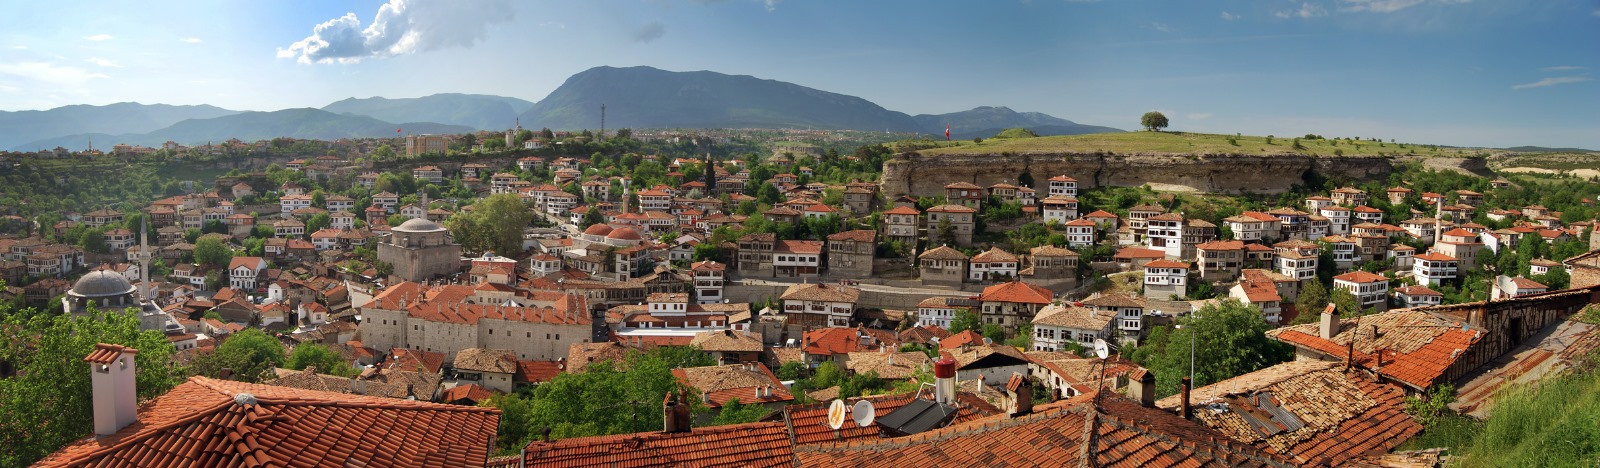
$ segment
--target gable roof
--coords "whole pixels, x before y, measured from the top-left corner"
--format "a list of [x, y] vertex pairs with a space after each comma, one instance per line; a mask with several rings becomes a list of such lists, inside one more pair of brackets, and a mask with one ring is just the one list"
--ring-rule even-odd
[[1286, 461], [1265, 451], [1232, 441], [1214, 430], [1157, 409], [1143, 407], [1118, 395], [1093, 393], [1037, 407], [1032, 414], [1016, 417], [997, 415], [895, 439], [867, 439], [795, 447], [801, 465], [812, 466], [1030, 466], [1049, 460], [1051, 464], [1089, 466], [1287, 466]]
[[[1340, 363], [1312, 360], [1287, 362], [1195, 389], [1191, 397], [1198, 410], [1194, 412], [1196, 421], [1211, 427], [1236, 440], [1292, 457], [1295, 462], [1310, 465], [1337, 465], [1367, 453], [1385, 453], [1422, 431], [1422, 426], [1403, 411], [1405, 393], [1395, 386], [1377, 383], [1359, 372], [1346, 372]], [[1178, 395], [1157, 401], [1157, 407], [1175, 410], [1181, 403]]]
[[499, 423], [499, 410], [493, 409], [344, 394], [194, 377], [141, 407], [137, 421], [108, 437], [82, 440], [41, 460], [37, 466], [133, 466], [340, 465], [352, 463], [368, 466], [482, 466], [486, 461]]
[[522, 457], [524, 466], [597, 467], [633, 467], [673, 465], [682, 466], [717, 466], [780, 467], [796, 465], [793, 447], [784, 423], [779, 422], [760, 422], [754, 423], [698, 428], [679, 433], [651, 432], [577, 438], [548, 442], [535, 439], [524, 448]]
[[1266, 336], [1295, 346], [1342, 359], [1348, 352], [1347, 345], [1354, 342], [1353, 352], [1355, 365], [1370, 369], [1391, 380], [1403, 383], [1415, 389], [1426, 389], [1436, 383], [1457, 360], [1469, 355], [1483, 337], [1483, 330], [1463, 327], [1461, 323], [1439, 317], [1417, 309], [1400, 309], [1361, 317], [1357, 320], [1341, 320], [1337, 333], [1330, 339], [1321, 338], [1317, 322], [1269, 330]]
[[1019, 281], [1009, 282], [990, 286], [985, 288], [977, 300], [987, 302], [1006, 302], [1036, 304], [1050, 304], [1053, 299], [1053, 292], [1043, 287]]

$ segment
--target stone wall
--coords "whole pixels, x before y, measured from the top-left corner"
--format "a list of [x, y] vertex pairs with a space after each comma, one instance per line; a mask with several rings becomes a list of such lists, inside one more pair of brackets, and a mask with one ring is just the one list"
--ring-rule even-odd
[[1130, 154], [1093, 153], [1053, 153], [924, 155], [913, 152], [898, 155], [883, 166], [882, 193], [889, 198], [905, 195], [931, 196], [943, 194], [943, 185], [960, 181], [986, 186], [1003, 182], [1016, 184], [1018, 175], [1027, 170], [1039, 184], [1050, 177], [1064, 174], [1078, 179], [1080, 189], [1108, 186], [1140, 186], [1148, 184], [1159, 190], [1235, 193], [1240, 192], [1281, 193], [1302, 182], [1302, 175], [1312, 168], [1325, 175], [1347, 177], [1358, 180], [1382, 179], [1395, 169], [1391, 158], [1378, 156], [1311, 157], [1297, 154], [1277, 154], [1269, 155], [1136, 153]]

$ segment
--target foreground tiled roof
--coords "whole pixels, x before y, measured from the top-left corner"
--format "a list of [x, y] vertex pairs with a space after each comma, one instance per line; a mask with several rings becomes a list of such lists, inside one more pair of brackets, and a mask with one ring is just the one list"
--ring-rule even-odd
[[[1319, 324], [1313, 323], [1268, 330], [1267, 337], [1340, 359], [1351, 353], [1346, 346], [1354, 341], [1354, 363], [1364, 368], [1376, 370], [1379, 374], [1417, 389], [1428, 389], [1458, 360], [1473, 353], [1471, 349], [1483, 338], [1483, 330], [1463, 327], [1461, 323], [1445, 319], [1417, 309], [1400, 309], [1341, 321], [1338, 332], [1329, 340], [1319, 336]], [[1377, 337], [1372, 336], [1373, 329], [1377, 331]]]
[[803, 466], [874, 466], [897, 467], [942, 466], [1036, 466], [1042, 463], [1057, 466], [1288, 466], [1285, 460], [1254, 447], [1234, 442], [1211, 429], [1160, 410], [1142, 407], [1122, 397], [1098, 392], [1034, 408], [1034, 413], [1019, 417], [998, 415], [901, 438], [887, 439], [863, 439], [847, 442], [804, 445], [794, 448]]
[[152, 466], [175, 467], [256, 466], [482, 466], [486, 461], [498, 427], [498, 409], [446, 405], [405, 400], [330, 393], [194, 377], [140, 408], [138, 421], [105, 438], [80, 440], [39, 462], [38, 466]]
[[[1321, 361], [1291, 361], [1196, 389], [1192, 394], [1196, 420], [1240, 441], [1292, 457], [1295, 462], [1305, 464], [1341, 464], [1354, 457], [1387, 452], [1421, 431], [1423, 427], [1403, 411], [1405, 394], [1400, 388], [1375, 382], [1360, 372], [1346, 372], [1340, 363]], [[1159, 400], [1157, 407], [1176, 410], [1181, 403], [1178, 396]]]
[[[878, 426], [861, 427], [857, 425], [853, 418], [847, 418], [839, 430], [834, 430], [826, 425], [827, 413], [831, 400], [801, 405], [792, 405], [785, 408], [786, 417], [795, 445], [806, 445], [857, 440], [874, 440], [883, 439]], [[950, 424], [959, 424], [1000, 413], [1000, 409], [969, 393], [958, 393], [957, 398], [959, 404]], [[846, 405], [853, 405], [858, 401], [870, 401], [873, 406], [875, 415], [880, 418], [911, 402], [917, 395], [909, 393], [904, 394], [880, 395], [846, 399]]]
[[526, 467], [589, 467], [726, 466], [761, 467], [794, 466], [796, 462], [792, 445], [784, 424], [779, 422], [760, 422], [756, 423], [698, 428], [681, 433], [645, 432], [640, 433], [568, 439], [550, 442], [535, 440], [524, 448], [523, 460]]

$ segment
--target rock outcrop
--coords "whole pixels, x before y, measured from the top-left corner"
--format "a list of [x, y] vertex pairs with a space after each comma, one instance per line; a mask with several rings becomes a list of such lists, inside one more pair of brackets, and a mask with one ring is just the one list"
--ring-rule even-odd
[[1312, 169], [1325, 176], [1364, 180], [1382, 179], [1395, 169], [1392, 158], [1384, 156], [1309, 156], [1297, 154], [1251, 155], [1225, 154], [1107, 153], [1047, 153], [926, 155], [913, 152], [898, 155], [884, 165], [882, 188], [887, 196], [913, 195], [922, 196], [943, 195], [943, 185], [960, 181], [986, 186], [1003, 182], [1015, 184], [1022, 173], [1029, 172], [1042, 199], [1047, 178], [1063, 174], [1077, 179], [1080, 189], [1104, 186], [1140, 186], [1148, 184], [1158, 190], [1224, 193], [1281, 193], [1302, 182], [1305, 174]]

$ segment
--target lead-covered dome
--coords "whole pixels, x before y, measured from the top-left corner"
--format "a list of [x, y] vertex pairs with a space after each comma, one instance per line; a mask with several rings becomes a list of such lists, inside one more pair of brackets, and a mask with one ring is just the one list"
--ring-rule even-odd
[[135, 290], [134, 286], [122, 275], [111, 271], [103, 270], [98, 270], [86, 274], [75, 283], [71, 292], [79, 296], [88, 297], [106, 297], [132, 294]]
[[444, 228], [433, 222], [424, 218], [418, 218], [410, 219], [391, 229], [391, 231], [420, 233], [427, 232], [434, 232], [443, 231]]

